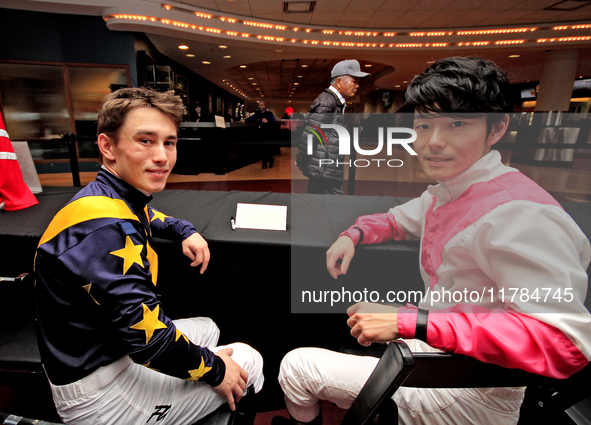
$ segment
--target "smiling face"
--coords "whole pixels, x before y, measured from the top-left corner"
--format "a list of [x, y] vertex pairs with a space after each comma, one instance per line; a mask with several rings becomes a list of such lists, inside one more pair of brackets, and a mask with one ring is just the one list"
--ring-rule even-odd
[[139, 107], [128, 112], [123, 125], [119, 130], [116, 141], [102, 132], [99, 136], [98, 141], [99, 148], [103, 156], [103, 164], [109, 171], [136, 188], [151, 193], [159, 192], [164, 189], [166, 181], [176, 162], [177, 129], [173, 120], [157, 109], [146, 107]]
[[498, 142], [507, 128], [509, 117], [506, 115], [493, 125], [489, 134], [487, 127], [487, 117], [483, 116], [471, 118], [466, 113], [462, 117], [432, 113], [425, 113], [415, 112], [414, 123], [414, 129], [417, 133], [417, 138], [413, 145], [423, 169], [427, 176], [435, 180], [442, 181], [455, 177], [470, 167], [491, 150], [491, 146]]

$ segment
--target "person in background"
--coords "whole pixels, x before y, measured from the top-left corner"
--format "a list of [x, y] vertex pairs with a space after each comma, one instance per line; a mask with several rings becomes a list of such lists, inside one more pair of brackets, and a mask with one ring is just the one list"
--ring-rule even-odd
[[[584, 304], [588, 282], [587, 270], [591, 257], [590, 242], [570, 216], [550, 194], [517, 170], [504, 165], [498, 151], [491, 149], [507, 131], [512, 106], [506, 96], [510, 91], [508, 78], [495, 64], [485, 59], [455, 57], [437, 61], [409, 84], [401, 111], [412, 114], [417, 135], [413, 147], [425, 173], [438, 182], [419, 197], [384, 213], [361, 217], [335, 241], [326, 254], [327, 270], [334, 279], [347, 273], [357, 246], [396, 240], [421, 240], [420, 271], [428, 297], [417, 306], [396, 307], [369, 303], [356, 304], [348, 309], [348, 324], [352, 334], [362, 346], [403, 338], [414, 352], [442, 351], [463, 354], [481, 361], [559, 379], [567, 378], [585, 367], [591, 357], [591, 316]], [[279, 382], [285, 394], [287, 408], [295, 423], [322, 423], [319, 400], [328, 400], [342, 408], [348, 408], [377, 364], [378, 358], [349, 355], [316, 348], [301, 348], [288, 353], [282, 361]], [[482, 388], [436, 389], [401, 387], [394, 396], [401, 424], [517, 424], [525, 388]], [[396, 280], [396, 269], [383, 279]], [[472, 298], [472, 293], [488, 295]]]
[[[265, 101], [259, 99], [258, 104], [258, 109], [256, 109], [254, 113], [243, 121], [245, 123], [257, 123], [261, 131], [260, 134], [264, 143], [271, 127], [272, 123], [276, 122], [274, 115], [271, 111], [267, 109]], [[269, 164], [269, 168], [273, 168], [275, 160], [273, 155], [274, 147], [272, 146], [262, 146], [262, 168], [267, 170], [267, 164]]]
[[[320, 194], [332, 194], [339, 195], [343, 194], [342, 186], [344, 181], [344, 155], [339, 155], [338, 138], [337, 132], [331, 129], [325, 130], [327, 142], [323, 143], [312, 136], [312, 132], [315, 127], [320, 128], [322, 124], [336, 124], [344, 126], [344, 113], [346, 105], [346, 99], [353, 97], [359, 87], [359, 80], [371, 74], [360, 71], [360, 63], [356, 60], [350, 59], [338, 62], [332, 69], [330, 86], [321, 93], [310, 106], [308, 119], [298, 143], [298, 152], [295, 164], [309, 180], [307, 193]], [[313, 141], [312, 155], [308, 154], [308, 140]], [[322, 163], [321, 160], [333, 160], [330, 164]]]
[[[220, 331], [211, 319], [203, 317], [170, 320], [157, 296], [158, 272], [158, 256], [154, 248], [153, 236], [175, 240], [191, 265], [205, 272], [211, 259], [208, 244], [189, 222], [171, 217], [148, 206], [153, 193], [162, 191], [176, 160], [177, 131], [182, 117], [182, 101], [172, 92], [161, 93], [143, 88], [124, 88], [107, 95], [101, 105], [98, 116], [98, 144], [102, 165], [96, 179], [84, 188], [55, 216], [42, 237], [37, 250], [35, 265], [36, 277], [35, 295], [40, 353], [59, 415], [67, 424], [192, 424], [227, 402], [233, 410], [247, 387], [252, 386], [257, 393], [263, 385], [262, 358], [251, 346], [239, 343], [221, 347], [217, 346]], [[224, 308], [223, 300], [212, 300]]]
[[196, 101], [194, 105], [195, 114], [195, 118], [194, 122], [201, 122], [202, 118], [202, 109], [200, 105], [200, 102]]

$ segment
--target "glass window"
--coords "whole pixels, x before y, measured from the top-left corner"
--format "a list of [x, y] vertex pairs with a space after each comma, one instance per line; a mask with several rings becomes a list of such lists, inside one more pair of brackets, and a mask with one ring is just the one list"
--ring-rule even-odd
[[52, 136], [71, 132], [69, 119], [68, 106], [62, 66], [55, 66], [0, 63], [0, 91], [7, 130], [12, 140], [26, 140]]

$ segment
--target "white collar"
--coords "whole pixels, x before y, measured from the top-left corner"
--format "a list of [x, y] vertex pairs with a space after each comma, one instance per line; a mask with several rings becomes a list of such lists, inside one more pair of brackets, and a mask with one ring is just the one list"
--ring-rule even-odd
[[328, 89], [332, 91], [337, 97], [339, 100], [341, 104], [346, 104], [346, 100], [345, 99], [336, 88], [333, 87], [335, 86], [330, 85]]
[[491, 180], [507, 172], [518, 171], [517, 169], [506, 166], [501, 162], [501, 156], [499, 152], [495, 150], [491, 150], [490, 152], [480, 159], [465, 171], [456, 176], [446, 180], [438, 181], [439, 185], [432, 185], [428, 187], [428, 192], [433, 196], [437, 198], [436, 208], [440, 206], [456, 200], [462, 194], [471, 186], [476, 183]]

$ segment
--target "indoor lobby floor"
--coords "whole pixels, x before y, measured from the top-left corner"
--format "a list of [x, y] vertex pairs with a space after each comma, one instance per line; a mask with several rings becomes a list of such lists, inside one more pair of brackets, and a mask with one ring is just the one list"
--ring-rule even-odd
[[[192, 175], [171, 174], [166, 189], [214, 190], [223, 191], [237, 190], [250, 191], [270, 191], [286, 193], [305, 193], [308, 181], [297, 168], [292, 166], [292, 149], [284, 146], [276, 157], [273, 168], [262, 169], [260, 161], [248, 165], [222, 175], [207, 173]], [[394, 165], [402, 165], [397, 167], [387, 167], [386, 160], [378, 161], [380, 155], [370, 158], [359, 156], [357, 162], [354, 194], [372, 196], [417, 197], [433, 182], [423, 172], [417, 159], [408, 155], [401, 147], [399, 151], [394, 151], [392, 157], [401, 159], [390, 163]], [[539, 184], [561, 202], [591, 202], [591, 157], [576, 157], [568, 167], [529, 165], [511, 162], [512, 151], [501, 151], [504, 163], [518, 169]], [[40, 174], [39, 178], [42, 186], [73, 186], [71, 174], [66, 173], [58, 174]], [[96, 177], [96, 172], [80, 172], [81, 185], [85, 185]], [[344, 193], [348, 192], [348, 184], [345, 180]], [[346, 166], [348, 176], [350, 167]]]

